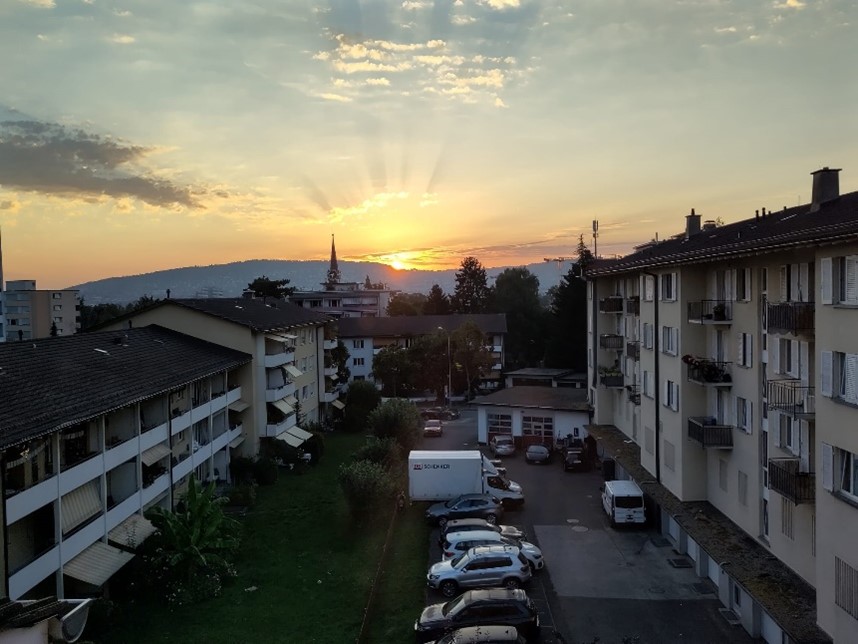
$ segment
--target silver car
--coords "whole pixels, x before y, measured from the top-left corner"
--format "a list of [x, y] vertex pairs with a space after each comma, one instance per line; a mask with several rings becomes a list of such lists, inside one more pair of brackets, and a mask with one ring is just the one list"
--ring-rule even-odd
[[494, 456], [510, 456], [514, 455], [516, 449], [512, 436], [493, 436], [489, 443], [489, 448]]
[[488, 530], [483, 531], [475, 530], [462, 532], [451, 532], [446, 535], [442, 548], [442, 558], [446, 560], [451, 559], [477, 546], [496, 545], [505, 545], [518, 547], [534, 572], [542, 569], [545, 565], [542, 552], [537, 546], [529, 542], [506, 537], [494, 531]]
[[427, 583], [432, 588], [439, 589], [445, 597], [453, 597], [463, 588], [502, 587], [513, 589], [518, 588], [529, 581], [532, 575], [529, 562], [517, 547], [505, 545], [492, 545], [475, 547], [450, 560], [438, 562], [430, 567], [427, 577]]

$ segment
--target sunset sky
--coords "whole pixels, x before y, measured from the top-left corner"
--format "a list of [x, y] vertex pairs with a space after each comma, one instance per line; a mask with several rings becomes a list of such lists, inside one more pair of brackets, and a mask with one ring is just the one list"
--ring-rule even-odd
[[810, 200], [811, 172], [823, 166], [841, 167], [841, 191], [858, 190], [858, 4], [853, 0], [397, 0], [238, 0], [215, 2], [184, 0], [1, 0], [0, 5], [0, 217], [5, 279], [37, 279], [41, 288], [57, 288], [105, 277], [256, 258], [326, 259], [334, 232], [340, 259], [375, 260], [416, 268], [450, 268], [472, 254], [488, 267], [521, 264], [572, 254], [579, 234], [600, 221], [599, 253], [614, 255], [646, 240], [679, 232], [691, 207], [706, 219], [741, 220], [762, 207], [778, 209]]

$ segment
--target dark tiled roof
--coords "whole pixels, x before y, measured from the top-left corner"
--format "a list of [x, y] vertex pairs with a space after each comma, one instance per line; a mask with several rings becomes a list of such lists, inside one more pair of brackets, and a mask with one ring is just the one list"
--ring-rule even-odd
[[337, 324], [339, 337], [395, 337], [425, 335], [433, 333], [440, 327], [449, 332], [454, 331], [467, 321], [474, 321], [484, 334], [507, 333], [506, 314], [454, 314], [449, 315], [400, 316], [378, 317], [340, 318]]
[[503, 375], [508, 376], [513, 376], [529, 378], [557, 378], [567, 376], [575, 372], [571, 369], [547, 368], [535, 368], [529, 367], [507, 372]]
[[20, 342], [0, 344], [0, 449], [81, 422], [122, 406], [164, 393], [198, 379], [250, 362], [251, 355], [153, 325], [120, 331], [98, 332]]
[[502, 406], [573, 411], [589, 411], [589, 406], [586, 389], [547, 387], [522, 386], [504, 389], [482, 397], [477, 398], [472, 401], [473, 405], [494, 406]]
[[173, 299], [162, 302], [162, 304], [170, 303], [192, 309], [250, 328], [256, 332], [278, 331], [305, 325], [317, 325], [332, 321], [331, 317], [301, 307], [285, 300], [260, 299], [242, 298], [201, 298], [199, 299]]
[[616, 460], [654, 501], [681, 525], [688, 535], [716, 561], [724, 566], [726, 572], [752, 595], [790, 637], [792, 641], [808, 644], [830, 644], [831, 640], [816, 624], [816, 594], [814, 588], [711, 504], [705, 501], [683, 502], [662, 485], [640, 464], [640, 447], [613, 425], [589, 425], [585, 428], [596, 439], [601, 450]]
[[807, 204], [722, 226], [709, 230], [703, 230], [687, 239], [684, 235], [652, 244], [618, 260], [595, 263], [588, 268], [587, 274], [594, 277], [668, 265], [730, 259], [756, 254], [821, 243], [858, 241], [858, 192], [851, 192], [823, 204], [816, 212], [811, 212], [811, 205]]

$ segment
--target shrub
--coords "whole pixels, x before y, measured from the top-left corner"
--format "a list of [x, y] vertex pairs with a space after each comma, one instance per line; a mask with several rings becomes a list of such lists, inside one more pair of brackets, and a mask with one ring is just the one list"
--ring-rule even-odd
[[281, 440], [268, 440], [262, 441], [263, 445], [260, 456], [260, 460], [271, 460], [276, 464], [282, 464], [286, 465], [299, 463], [301, 459], [301, 451]]
[[254, 463], [252, 459], [245, 457], [236, 457], [231, 460], [229, 465], [232, 480], [237, 484], [243, 483], [248, 484], [254, 482]]
[[228, 494], [229, 506], [236, 506], [251, 507], [255, 505], [256, 499], [256, 485], [244, 483], [230, 489]]
[[364, 460], [349, 463], [345, 463], [340, 466], [338, 479], [347, 501], [352, 516], [356, 518], [366, 518], [371, 516], [375, 513], [387, 511], [395, 493], [395, 486], [392, 478], [382, 465]]
[[278, 480], [278, 470], [276, 462], [270, 458], [261, 458], [253, 463], [253, 468], [255, 479], [260, 485], [273, 485]]
[[381, 398], [380, 394], [373, 383], [369, 381], [356, 381], [349, 384], [349, 388], [346, 397], [343, 424], [345, 431], [359, 432], [366, 430], [369, 414], [379, 405]]
[[366, 443], [359, 448], [353, 455], [353, 460], [358, 461], [367, 461], [378, 464], [389, 470], [398, 460], [400, 452], [399, 445], [395, 438], [391, 437], [381, 438], [369, 437]]
[[306, 452], [310, 454], [311, 458], [311, 463], [314, 464], [318, 463], [324, 451], [325, 443], [325, 438], [323, 434], [314, 432], [311, 438], [307, 439], [303, 446]]
[[371, 431], [377, 438], [394, 438], [403, 450], [407, 452], [416, 444], [419, 438], [420, 416], [416, 406], [412, 403], [403, 399], [390, 399], [375, 409], [370, 415], [368, 420]]

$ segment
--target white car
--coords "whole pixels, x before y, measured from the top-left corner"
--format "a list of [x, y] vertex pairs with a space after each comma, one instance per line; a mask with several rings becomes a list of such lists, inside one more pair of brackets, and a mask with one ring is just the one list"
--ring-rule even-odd
[[479, 546], [502, 545], [518, 547], [533, 571], [541, 570], [545, 564], [541, 550], [535, 544], [505, 536], [495, 531], [489, 530], [471, 530], [460, 532], [451, 532], [446, 535], [442, 547], [442, 557], [444, 561], [450, 559], [466, 552], [471, 548]]
[[495, 545], [474, 547], [452, 559], [433, 564], [428, 571], [427, 580], [429, 587], [439, 589], [444, 596], [451, 598], [468, 588], [503, 587], [509, 589], [519, 588], [531, 579], [532, 573], [529, 563], [517, 547], [498, 544]]

